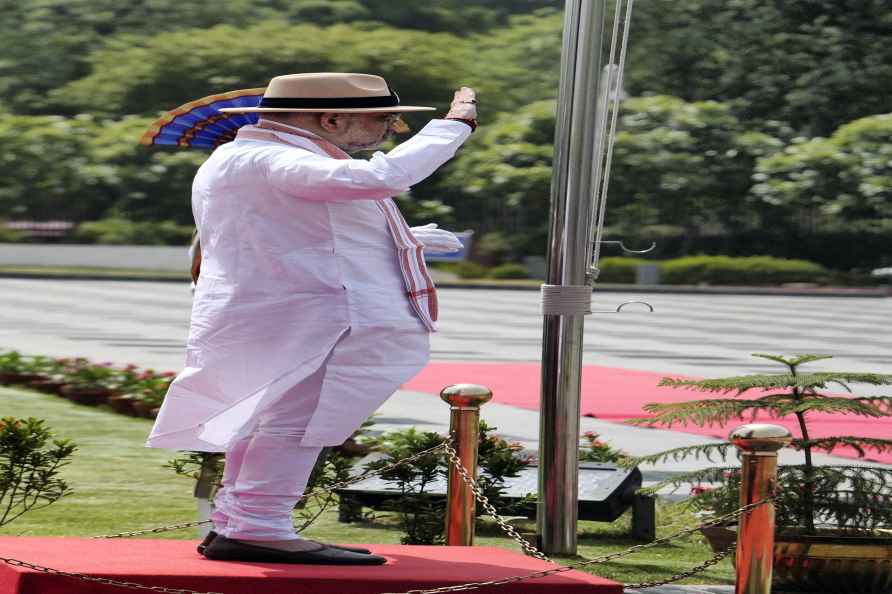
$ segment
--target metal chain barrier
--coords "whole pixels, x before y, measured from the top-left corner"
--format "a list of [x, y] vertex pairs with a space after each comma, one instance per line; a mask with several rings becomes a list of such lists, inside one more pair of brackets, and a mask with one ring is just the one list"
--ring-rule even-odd
[[502, 517], [481, 491], [475, 479], [471, 477], [454, 448], [447, 441], [442, 444], [448, 458], [453, 463], [460, 474], [473, 493], [477, 501], [480, 502], [490, 517], [497, 522], [501, 529], [520, 545], [523, 550], [529, 555], [544, 561], [550, 561], [549, 558], [517, 533], [515, 529], [509, 524]]
[[639, 590], [673, 583], [701, 573], [710, 567], [717, 564], [731, 554], [735, 552], [737, 544], [735, 543], [725, 549], [714, 554], [711, 558], [691, 568], [686, 571], [675, 574], [666, 579], [628, 584], [624, 584], [624, 589]]
[[[350, 478], [326, 488], [315, 489], [302, 495], [302, 499], [324, 494], [332, 494], [336, 490], [364, 480], [369, 477], [380, 474], [435, 452], [449, 445], [447, 440], [436, 446], [409, 456], [379, 469], [369, 471]], [[212, 523], [210, 519], [169, 525], [146, 529], [94, 536], [93, 539], [104, 539], [123, 538], [171, 531], [194, 527]]]
[[170, 588], [161, 586], [148, 586], [132, 582], [122, 581], [97, 577], [79, 573], [67, 572], [26, 562], [14, 559], [0, 557], [0, 561], [9, 565], [21, 567], [49, 574], [62, 576], [85, 581], [123, 588], [143, 590], [146, 591], [159, 592], [165, 594], [222, 594], [218, 592], [198, 592], [193, 590], [187, 589]]
[[[549, 569], [483, 582], [474, 582], [428, 589], [415, 589], [395, 594], [443, 594], [449, 592], [467, 591], [489, 586], [496, 586], [549, 576], [593, 565], [606, 563], [657, 546], [666, 544], [675, 539], [692, 534], [704, 528], [726, 524], [762, 505], [777, 500], [775, 495], [743, 507], [698, 526], [683, 529], [648, 543], [633, 546], [621, 551], [610, 553], [588, 560], [575, 562]], [[479, 503], [483, 506], [489, 516], [529, 555], [544, 561], [551, 562], [549, 558], [517, 533], [515, 529], [499, 514], [462, 463], [456, 451], [447, 440], [438, 445], [376, 470], [370, 471], [317, 491], [321, 493], [330, 493], [337, 489], [363, 480], [442, 449], [453, 463]], [[217, 592], [199, 592], [195, 590], [142, 585], [137, 583], [98, 577], [55, 569], [11, 558], [0, 557], [0, 562], [41, 572], [110, 586], [171, 594], [222, 594]], [[736, 543], [697, 566], [662, 580], [624, 585], [631, 589], [643, 589], [672, 583], [700, 573], [730, 555], [736, 549]], [[144, 530], [92, 537], [97, 538], [120, 538], [192, 527], [208, 523], [204, 521], [178, 524]]]
[[[385, 593], [389, 594], [442, 594], [448, 592], [463, 591], [477, 589], [482, 587], [503, 585], [565, 572], [592, 565], [606, 563], [658, 545], [665, 544], [678, 537], [693, 533], [703, 528], [715, 526], [734, 520], [760, 506], [773, 501], [776, 497], [770, 497], [748, 505], [718, 518], [711, 522], [694, 527], [685, 529], [666, 537], [661, 538], [646, 544], [636, 545], [622, 551], [607, 554], [589, 560], [570, 563], [566, 565], [550, 569], [484, 582], [474, 582], [452, 586], [428, 589], [415, 589], [400, 593]], [[652, 587], [677, 581], [703, 571], [708, 567], [718, 562], [732, 552], [734, 548], [730, 548], [717, 554], [707, 561], [686, 572], [661, 581], [647, 582], [642, 587]]]

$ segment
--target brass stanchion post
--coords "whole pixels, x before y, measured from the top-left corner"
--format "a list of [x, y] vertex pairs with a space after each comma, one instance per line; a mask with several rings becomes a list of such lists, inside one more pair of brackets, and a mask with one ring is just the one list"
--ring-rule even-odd
[[[747, 424], [732, 430], [729, 440], [742, 452], [740, 506], [747, 506], [773, 496], [776, 485], [778, 451], [791, 442], [791, 433], [783, 427], [767, 424]], [[736, 551], [736, 581], [735, 594], [770, 594], [772, 580], [775, 527], [775, 507], [773, 502], [768, 502], [754, 508], [740, 517]]]
[[[476, 477], [479, 433], [479, 407], [491, 399], [492, 393], [487, 387], [473, 384], [456, 384], [444, 388], [440, 394], [441, 398], [451, 406], [450, 431], [453, 441], [453, 445], [464, 467], [472, 477]], [[464, 480], [454, 464], [450, 463], [448, 478], [446, 524], [446, 544], [452, 546], [473, 546], [475, 515], [475, 497], [470, 487]]]

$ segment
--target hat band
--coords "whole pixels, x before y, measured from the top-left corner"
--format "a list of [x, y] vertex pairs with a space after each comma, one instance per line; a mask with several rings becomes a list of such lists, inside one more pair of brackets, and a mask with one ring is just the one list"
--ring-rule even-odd
[[277, 108], [318, 109], [376, 108], [383, 107], [395, 107], [399, 105], [399, 96], [392, 90], [390, 96], [354, 97], [326, 98], [272, 98], [262, 97], [258, 107]]

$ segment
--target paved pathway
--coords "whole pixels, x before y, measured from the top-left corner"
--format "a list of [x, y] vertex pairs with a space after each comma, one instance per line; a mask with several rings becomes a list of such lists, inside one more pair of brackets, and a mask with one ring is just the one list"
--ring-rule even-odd
[[[585, 363], [680, 374], [711, 375], [773, 369], [772, 364], [749, 357], [750, 352], [827, 352], [836, 355], [831, 367], [862, 371], [892, 371], [892, 342], [888, 330], [892, 312], [892, 299], [660, 294], [649, 299], [639, 294], [603, 293], [595, 296], [595, 309], [609, 310], [625, 300], [646, 300], [654, 305], [655, 313], [644, 313], [642, 306], [630, 306], [621, 313], [595, 314], [586, 319]], [[0, 279], [0, 346], [35, 352], [74, 354], [174, 369], [181, 366], [191, 300], [188, 285], [172, 283]], [[442, 311], [441, 331], [433, 337], [433, 359], [471, 361], [538, 361], [541, 347], [541, 322], [536, 291], [441, 290]]]
[[[831, 352], [838, 355], [826, 368], [892, 372], [892, 342], [887, 331], [892, 314], [892, 299], [661, 294], [649, 299], [656, 311], [644, 313], [637, 305], [619, 314], [595, 314], [586, 320], [585, 363], [680, 374], [715, 375], [774, 370], [770, 363], [749, 357], [750, 352]], [[130, 362], [160, 370], [178, 370], [182, 365], [191, 301], [188, 285], [173, 283], [1, 279], [0, 284], [0, 349], [16, 348], [24, 353], [88, 357], [97, 361]], [[432, 338], [432, 359], [443, 361], [538, 361], [541, 345], [541, 319], [536, 291], [446, 289], [441, 291], [442, 312], [441, 331]], [[379, 430], [416, 425], [421, 429], [443, 431], [448, 423], [448, 408], [432, 395], [401, 391], [380, 409], [376, 421]], [[668, 431], [630, 427], [583, 417], [581, 429], [597, 431], [616, 446], [636, 455], [713, 440], [709, 438]], [[483, 417], [506, 436], [536, 450], [538, 438], [538, 413], [490, 403], [483, 410]], [[596, 296], [594, 309], [613, 309], [624, 300], [642, 300], [642, 295], [607, 293]], [[703, 462], [672, 465], [673, 472], [702, 466]], [[660, 479], [662, 469], [648, 469], [649, 478]], [[789, 452], [786, 463], [799, 459]]]

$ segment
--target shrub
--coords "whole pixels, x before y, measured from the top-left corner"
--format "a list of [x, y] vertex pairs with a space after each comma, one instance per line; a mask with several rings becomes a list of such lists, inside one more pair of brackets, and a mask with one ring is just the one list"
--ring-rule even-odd
[[507, 263], [495, 267], [489, 270], [487, 277], [495, 279], [524, 279], [529, 278], [529, 272], [526, 266], [518, 263]]
[[763, 256], [735, 258], [724, 256], [697, 256], [666, 261], [661, 264], [660, 271], [662, 284], [696, 284], [705, 283], [719, 285], [779, 285], [784, 283], [805, 282], [820, 282], [829, 272], [818, 264], [801, 260], [789, 260]]
[[15, 229], [7, 228], [5, 219], [0, 219], [0, 243], [12, 243], [22, 241], [27, 238], [27, 234], [24, 233]]
[[495, 265], [505, 259], [512, 250], [512, 241], [507, 235], [501, 232], [496, 231], [482, 234], [475, 242], [473, 249], [474, 257], [483, 263], [490, 266]]
[[[430, 494], [429, 487], [434, 480], [446, 478], [448, 463], [442, 450], [436, 450], [410, 463], [402, 464], [381, 473], [382, 478], [396, 485], [399, 493], [389, 506], [399, 514], [402, 527], [407, 534], [400, 540], [404, 544], [436, 544], [444, 541], [444, 527], [445, 500]], [[520, 444], [511, 443], [492, 433], [496, 429], [481, 421], [478, 446], [478, 461], [480, 472], [477, 480], [482, 492], [501, 513], [511, 513], [530, 505], [530, 501], [522, 500], [516, 504], [509, 504], [502, 499], [505, 479], [516, 477], [523, 468], [530, 464], [530, 458], [522, 453]], [[419, 432], [413, 428], [401, 431], [389, 432], [368, 442], [373, 448], [383, 452], [385, 456], [366, 465], [368, 470], [377, 470], [393, 464], [397, 461], [436, 447], [447, 438], [434, 432]], [[483, 513], [482, 507], [477, 506], [477, 515]]]
[[192, 236], [193, 226], [179, 225], [172, 221], [133, 221], [121, 218], [109, 218], [96, 221], [85, 222], [78, 225], [74, 234], [75, 240], [90, 243], [122, 245], [189, 245]]
[[69, 463], [71, 455], [77, 450], [76, 445], [67, 440], [53, 440], [51, 432], [44, 425], [44, 421], [36, 418], [19, 419], [8, 417], [0, 419], [0, 526], [7, 524], [30, 510], [46, 507], [71, 492], [66, 482], [58, 476], [60, 469]]
[[599, 260], [599, 266], [600, 272], [598, 281], [608, 283], [636, 283], [636, 271], [639, 264], [654, 263], [650, 261], [640, 258], [615, 257], [607, 257]]
[[605, 441], [603, 441], [598, 433], [592, 431], [588, 431], [583, 434], [585, 445], [579, 448], [579, 460], [604, 463], [614, 463], [619, 462], [628, 458], [626, 454], [620, 450], [616, 449]]
[[447, 269], [456, 274], [463, 279], [475, 279], [484, 278], [487, 274], [488, 269], [484, 266], [475, 262], [469, 261], [454, 263]]

